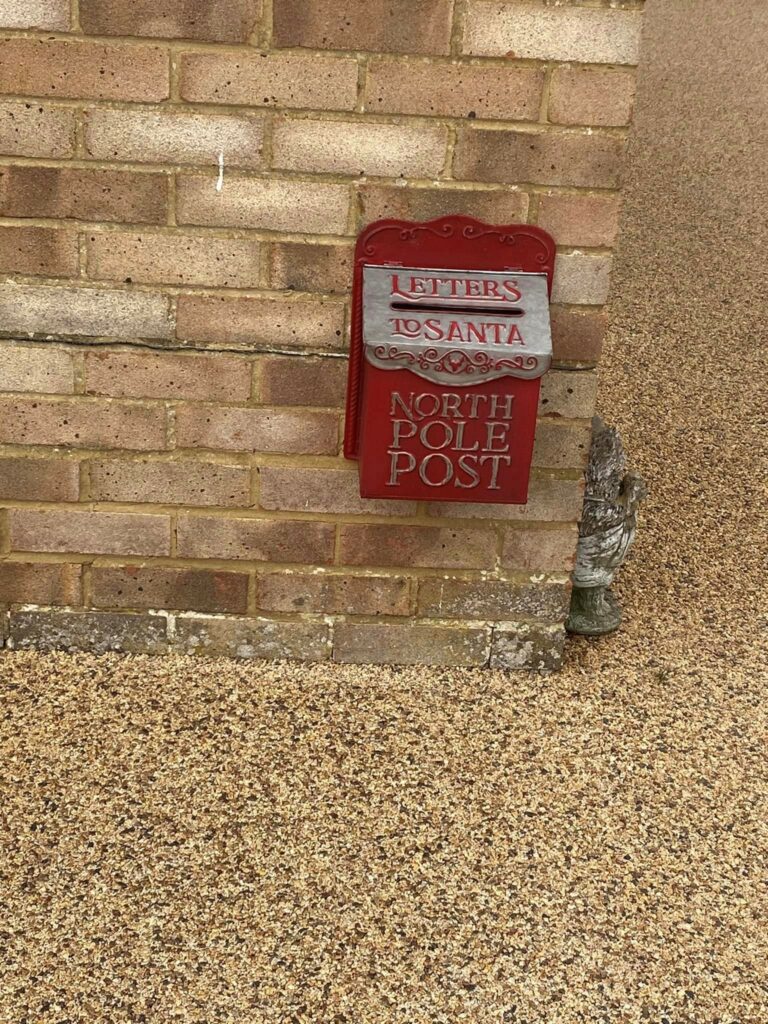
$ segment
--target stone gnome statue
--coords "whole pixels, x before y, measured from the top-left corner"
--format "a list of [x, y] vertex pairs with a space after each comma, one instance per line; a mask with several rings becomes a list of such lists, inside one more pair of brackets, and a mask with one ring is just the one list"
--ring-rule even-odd
[[571, 633], [595, 636], [614, 632], [622, 621], [621, 609], [609, 589], [616, 573], [623, 563], [634, 540], [637, 526], [637, 509], [647, 494], [646, 482], [637, 474], [627, 470], [625, 453], [618, 431], [605, 425], [598, 416], [592, 421], [593, 433], [586, 479], [585, 501], [573, 578], [573, 591], [570, 612], [565, 628]]

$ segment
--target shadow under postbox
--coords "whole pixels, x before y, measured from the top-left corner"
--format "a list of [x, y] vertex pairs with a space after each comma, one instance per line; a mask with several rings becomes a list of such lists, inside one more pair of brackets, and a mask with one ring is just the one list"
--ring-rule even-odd
[[525, 504], [527, 499], [541, 378], [550, 367], [552, 356], [549, 304], [556, 246], [548, 234], [530, 225], [490, 225], [455, 215], [422, 224], [390, 220], [373, 223], [359, 237], [356, 250], [345, 457], [359, 459], [361, 497], [489, 503]]

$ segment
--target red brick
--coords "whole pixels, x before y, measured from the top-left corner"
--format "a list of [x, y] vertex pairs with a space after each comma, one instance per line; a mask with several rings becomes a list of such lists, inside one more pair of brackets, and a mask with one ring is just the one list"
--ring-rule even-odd
[[15, 551], [37, 551], [83, 553], [109, 555], [138, 555], [161, 556], [170, 554], [170, 519], [167, 515], [133, 514], [81, 511], [39, 511], [10, 509], [11, 549]]
[[329, 627], [323, 623], [278, 621], [261, 618], [205, 618], [198, 616], [191, 618], [180, 616], [176, 619], [174, 647], [182, 652], [212, 656], [225, 656], [243, 658], [298, 659], [304, 662], [326, 660], [330, 654]]
[[539, 204], [538, 225], [551, 234], [559, 245], [585, 247], [610, 247], [614, 245], [618, 231], [620, 201], [618, 196], [610, 195], [542, 195]]
[[224, 506], [247, 507], [250, 503], [250, 473], [249, 468], [191, 461], [163, 462], [113, 460], [90, 462], [91, 498], [98, 501], [152, 503], [191, 506]]
[[177, 208], [179, 224], [203, 225], [323, 234], [346, 234], [350, 200], [349, 190], [346, 185], [317, 182], [285, 181], [265, 179], [227, 177], [222, 191], [216, 191], [216, 177], [190, 176], [181, 175], [178, 182]]
[[273, 129], [273, 166], [277, 168], [353, 175], [434, 177], [442, 173], [447, 143], [446, 129], [441, 125], [410, 125], [355, 121], [332, 121], [297, 118], [277, 120]]
[[567, 528], [555, 529], [512, 529], [506, 531], [501, 562], [503, 567], [515, 571], [534, 573], [551, 572], [569, 572], [574, 568], [578, 533], [576, 524]]
[[68, 351], [39, 345], [15, 345], [7, 342], [0, 344], [0, 392], [37, 392], [51, 394], [72, 393], [74, 389], [74, 370], [71, 355]]
[[61, 459], [37, 459], [14, 456], [15, 457], [0, 457], [0, 498], [24, 501], [77, 501], [79, 492], [79, 470], [77, 461]]
[[75, 148], [75, 112], [70, 109], [58, 108], [32, 101], [23, 102], [9, 101], [0, 103], [0, 153], [10, 156], [65, 158], [73, 155]]
[[161, 449], [165, 447], [165, 409], [158, 407], [149, 407], [111, 401], [55, 400], [42, 400], [30, 398], [0, 398], [0, 439], [3, 443], [18, 444], [71, 446], [78, 448], [120, 448], [140, 450]]
[[70, 27], [70, 0], [0, 0], [0, 25], [4, 28], [27, 29], [37, 29], [67, 32]]
[[549, 115], [551, 121], [563, 124], [579, 124], [601, 126], [626, 126], [631, 122], [635, 93], [635, 76], [633, 72], [604, 69], [588, 69], [556, 68], [553, 74], [550, 94]]
[[557, 370], [546, 374], [542, 381], [539, 408], [540, 416], [574, 418], [590, 420], [594, 412], [597, 389], [597, 373], [588, 371]]
[[161, 4], [152, 0], [131, 0], [129, 5], [122, 0], [80, 0], [80, 21], [84, 32], [93, 35], [140, 36], [176, 38], [234, 43], [245, 43], [258, 24], [263, 0], [162, 0]]
[[545, 74], [540, 70], [451, 63], [442, 64], [385, 60], [374, 60], [369, 63], [365, 110], [378, 113], [392, 113], [529, 121], [538, 121]]
[[482, 519], [504, 521], [563, 522], [576, 522], [582, 517], [584, 480], [541, 478], [533, 477], [530, 482], [529, 499], [526, 505], [517, 505], [454, 503], [429, 503], [428, 510], [430, 516], [454, 519], [461, 518], [473, 520]]
[[4, 604], [68, 605], [72, 606], [80, 604], [80, 587], [81, 565], [11, 562], [6, 560], [0, 563], [0, 592]]
[[354, 469], [340, 471], [332, 469], [265, 466], [259, 469], [260, 485], [260, 504], [262, 508], [275, 510], [332, 513], [384, 515], [415, 515], [418, 507], [416, 502], [389, 500], [373, 500], [360, 498], [358, 471]]
[[55, 612], [42, 610], [12, 612], [10, 618], [9, 646], [16, 649], [54, 650], [59, 649], [70, 651], [84, 650], [99, 654], [110, 652], [160, 654], [167, 650], [166, 619], [160, 616], [85, 612]]
[[588, 421], [576, 424], [546, 420], [542, 420], [537, 424], [533, 460], [533, 465], [538, 468], [557, 469], [582, 469], [586, 466], [591, 438], [591, 426]]
[[409, 579], [402, 577], [386, 577], [325, 574], [276, 573], [258, 575], [257, 580], [257, 607], [266, 611], [290, 613], [384, 615], [407, 615], [409, 611]]
[[340, 528], [341, 562], [346, 565], [435, 567], [440, 568], [492, 568], [495, 563], [496, 537], [491, 529], [466, 530], [447, 527], [427, 527], [392, 525], [361, 525], [343, 524]]
[[247, 609], [248, 578], [246, 574], [213, 570], [170, 568], [154, 566], [127, 566], [119, 568], [93, 567], [91, 574], [91, 601], [94, 607], [110, 608], [163, 609], [177, 609], [203, 612], [244, 613]]
[[21, 166], [0, 168], [0, 215], [17, 217], [54, 218], [113, 222], [166, 223], [168, 202], [168, 180], [165, 175], [156, 173], [136, 173], [124, 171], [86, 170], [56, 167]]
[[205, 235], [138, 233], [121, 232], [98, 232], [88, 236], [88, 275], [92, 278], [138, 283], [164, 282], [174, 285], [198, 285], [210, 287], [255, 288], [259, 286], [260, 243], [254, 240], [238, 239], [220, 239]]
[[298, 411], [270, 408], [231, 408], [211, 406], [181, 406], [177, 412], [176, 433], [177, 445], [181, 448], [201, 448], [226, 451], [252, 451], [303, 454], [333, 455], [338, 452], [339, 443], [338, 438], [339, 422], [337, 414], [332, 412]]
[[438, 627], [426, 625], [412, 625], [365, 623], [340, 623], [335, 627], [333, 657], [336, 662], [360, 664], [396, 664], [426, 666], [481, 666], [487, 664], [489, 649], [489, 635], [487, 630], [456, 627]]
[[8, 284], [0, 286], [0, 331], [7, 334], [103, 337], [134, 339], [169, 339], [172, 329], [168, 299], [157, 293], [91, 288], [72, 288]]
[[596, 135], [555, 132], [522, 132], [476, 128], [460, 130], [456, 150], [454, 169], [457, 178], [487, 182], [532, 183], [546, 185], [579, 186], [615, 188], [620, 182], [624, 145], [621, 139]]
[[289, 289], [308, 292], [345, 293], [351, 289], [353, 268], [353, 251], [351, 246], [341, 245], [321, 245], [287, 242], [276, 242], [272, 247], [271, 287], [278, 289]]
[[67, 277], [77, 276], [78, 271], [78, 247], [77, 232], [70, 229], [59, 230], [48, 228], [25, 226], [3, 226], [0, 230], [0, 273], [36, 276]]
[[262, 166], [263, 121], [260, 117], [167, 112], [139, 109], [127, 110], [95, 109], [87, 112], [86, 129], [86, 147], [90, 156], [103, 160], [109, 160], [217, 166], [221, 155], [224, 159], [225, 167], [258, 168]]
[[278, 299], [266, 298], [236, 298], [183, 295], [178, 298], [177, 319], [177, 335], [179, 339], [254, 350], [264, 347], [330, 349], [343, 347], [344, 308], [342, 303], [331, 300]]
[[569, 361], [589, 365], [596, 363], [600, 357], [607, 328], [607, 314], [605, 310], [590, 309], [586, 310], [572, 310], [552, 306], [551, 312], [554, 358], [559, 361]]
[[87, 393], [123, 397], [201, 400], [232, 402], [246, 401], [250, 394], [250, 365], [246, 360], [222, 355], [173, 354], [144, 351], [140, 353], [120, 351], [89, 351], [85, 357]]
[[418, 614], [426, 617], [451, 619], [455, 618], [486, 619], [500, 621], [524, 618], [565, 619], [570, 602], [570, 584], [556, 583], [540, 583], [514, 584], [506, 581], [490, 580], [479, 581], [438, 579], [424, 579], [419, 582], [418, 603]]
[[189, 53], [182, 56], [181, 75], [181, 94], [184, 99], [196, 102], [291, 108], [354, 110], [357, 98], [358, 63], [355, 59], [282, 53], [252, 54]]
[[305, 521], [242, 519], [199, 516], [181, 516], [178, 523], [177, 542], [179, 556], [189, 558], [311, 564], [329, 564], [333, 557], [335, 527], [331, 524]]
[[257, 388], [258, 397], [264, 404], [311, 406], [342, 408], [345, 402], [348, 364], [346, 359], [325, 357], [274, 356], [268, 355], [258, 360], [257, 365], [259, 382]]
[[126, 46], [98, 43], [94, 41], [77, 41], [12, 37], [0, 40], [0, 92], [53, 98], [119, 100], [142, 102], [162, 101], [169, 96], [169, 60], [167, 50], [157, 46]]
[[463, 214], [492, 223], [507, 223], [526, 222], [529, 199], [527, 193], [503, 189], [473, 190], [448, 186], [437, 188], [414, 188], [410, 187], [363, 184], [356, 189], [361, 209], [363, 225], [384, 218], [427, 220], [452, 214]]
[[274, 46], [279, 47], [305, 47], [320, 49], [426, 54], [448, 54], [450, 46], [452, 7], [450, 0], [369, 0], [365, 3], [353, 3], [345, 5], [342, 16], [337, 0], [314, 0], [310, 5], [304, 0], [281, 0], [274, 7]]

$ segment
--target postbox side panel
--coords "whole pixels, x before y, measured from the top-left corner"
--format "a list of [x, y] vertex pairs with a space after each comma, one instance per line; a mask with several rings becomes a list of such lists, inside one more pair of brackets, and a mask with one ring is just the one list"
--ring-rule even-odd
[[360, 448], [360, 491], [362, 497], [459, 502], [526, 504], [540, 386], [540, 381], [507, 377], [453, 390], [404, 370], [387, 371], [368, 365], [361, 413], [366, 425]]
[[551, 294], [556, 249], [553, 239], [542, 229], [528, 225], [491, 225], [457, 214], [423, 223], [394, 220], [380, 220], [369, 225], [358, 238], [355, 257], [344, 453], [347, 458], [354, 459], [359, 456], [363, 378], [366, 369], [363, 352], [363, 266], [416, 266], [463, 270], [512, 271], [545, 274]]

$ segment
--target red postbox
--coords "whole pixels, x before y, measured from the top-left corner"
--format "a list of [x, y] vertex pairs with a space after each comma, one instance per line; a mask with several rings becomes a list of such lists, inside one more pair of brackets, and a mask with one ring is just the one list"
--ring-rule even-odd
[[345, 457], [359, 460], [361, 497], [514, 504], [526, 504], [541, 379], [550, 366], [552, 352], [549, 305], [556, 247], [548, 233], [528, 225], [491, 226], [464, 216], [450, 216], [424, 223], [384, 220], [371, 224], [359, 237], [356, 250], [345, 444]]

